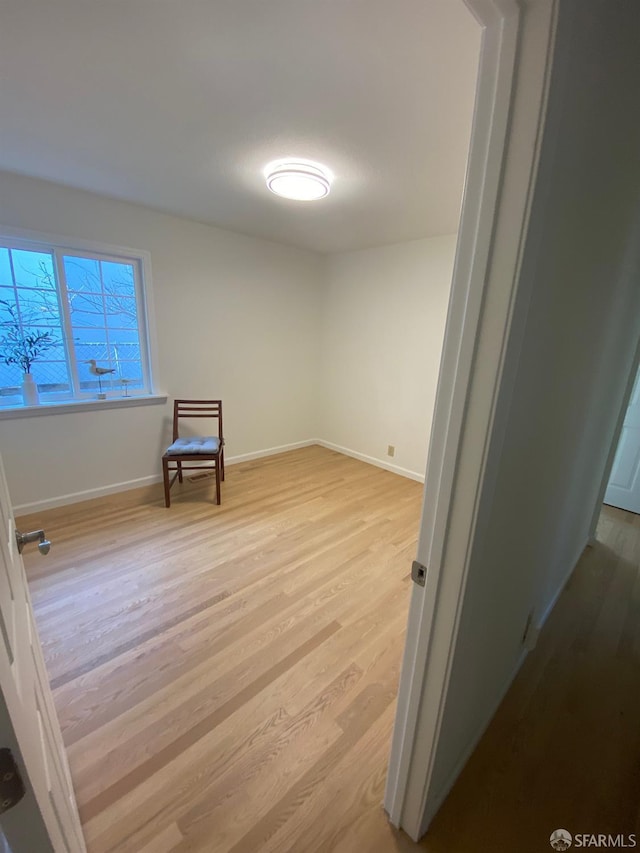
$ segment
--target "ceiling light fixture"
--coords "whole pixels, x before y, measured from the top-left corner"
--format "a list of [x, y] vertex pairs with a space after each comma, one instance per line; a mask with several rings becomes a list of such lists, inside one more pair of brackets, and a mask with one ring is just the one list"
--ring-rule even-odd
[[332, 173], [322, 164], [303, 160], [279, 160], [268, 164], [264, 170], [267, 186], [273, 193], [289, 199], [304, 201], [318, 200], [328, 195], [333, 177]]

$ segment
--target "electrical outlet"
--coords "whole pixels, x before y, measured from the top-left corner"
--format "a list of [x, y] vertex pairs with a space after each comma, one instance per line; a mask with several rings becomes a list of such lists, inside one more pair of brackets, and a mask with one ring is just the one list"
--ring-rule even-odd
[[388, 445], [387, 454], [390, 457], [394, 457], [395, 453], [395, 447], [392, 445]]

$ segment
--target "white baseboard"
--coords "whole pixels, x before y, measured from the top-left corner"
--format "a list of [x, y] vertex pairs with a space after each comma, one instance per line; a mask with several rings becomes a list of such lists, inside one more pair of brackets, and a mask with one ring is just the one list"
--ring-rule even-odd
[[[14, 515], [25, 515], [108, 495], [162, 482], [162, 474], [157, 474], [131, 480], [57, 496], [43, 500], [25, 503], [14, 506]], [[278, 454], [314, 445], [319, 445], [384, 469], [423, 483], [425, 477], [408, 470], [319, 439], [309, 439], [301, 441], [225, 458], [225, 465], [232, 465]]]
[[[43, 500], [16, 505], [13, 509], [15, 515], [25, 515], [100, 497], [162, 482], [162, 474], [157, 474], [131, 480], [57, 496]], [[225, 458], [225, 465], [231, 465], [289, 451], [319, 443], [314, 438], [304, 441], [270, 448], [250, 453]]]
[[273, 447], [262, 450], [239, 455], [230, 457], [225, 456], [225, 466], [235, 464], [291, 451], [297, 449], [321, 443], [315, 439], [309, 439], [304, 441]]
[[162, 475], [158, 474], [139, 478], [95, 488], [62, 495], [38, 501], [13, 506], [14, 515], [25, 515], [83, 501], [154, 484], [162, 481]]
[[326, 448], [357, 459], [384, 469], [418, 482], [424, 483], [425, 479], [424, 475], [371, 456], [340, 446], [318, 438], [314, 443]]

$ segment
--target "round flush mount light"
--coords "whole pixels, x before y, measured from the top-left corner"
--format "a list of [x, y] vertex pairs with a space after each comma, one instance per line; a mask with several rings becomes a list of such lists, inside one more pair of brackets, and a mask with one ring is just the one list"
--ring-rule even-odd
[[330, 190], [333, 175], [326, 167], [321, 164], [310, 161], [296, 159], [275, 161], [267, 165], [264, 170], [267, 186], [273, 193], [289, 199], [304, 201], [318, 200], [328, 195]]

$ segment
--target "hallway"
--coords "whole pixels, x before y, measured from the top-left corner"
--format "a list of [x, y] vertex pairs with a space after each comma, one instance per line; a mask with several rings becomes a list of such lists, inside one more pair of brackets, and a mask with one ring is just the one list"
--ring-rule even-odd
[[[549, 850], [550, 832], [561, 827], [573, 834], [640, 835], [640, 516], [605, 505], [600, 518], [595, 546], [587, 548], [542, 632], [535, 651], [530, 654], [497, 713], [419, 847], [398, 836], [380, 819], [375, 847], [365, 848], [377, 851], [422, 849], [434, 853], [542, 853]], [[337, 849], [346, 853], [356, 847], [341, 846]]]

